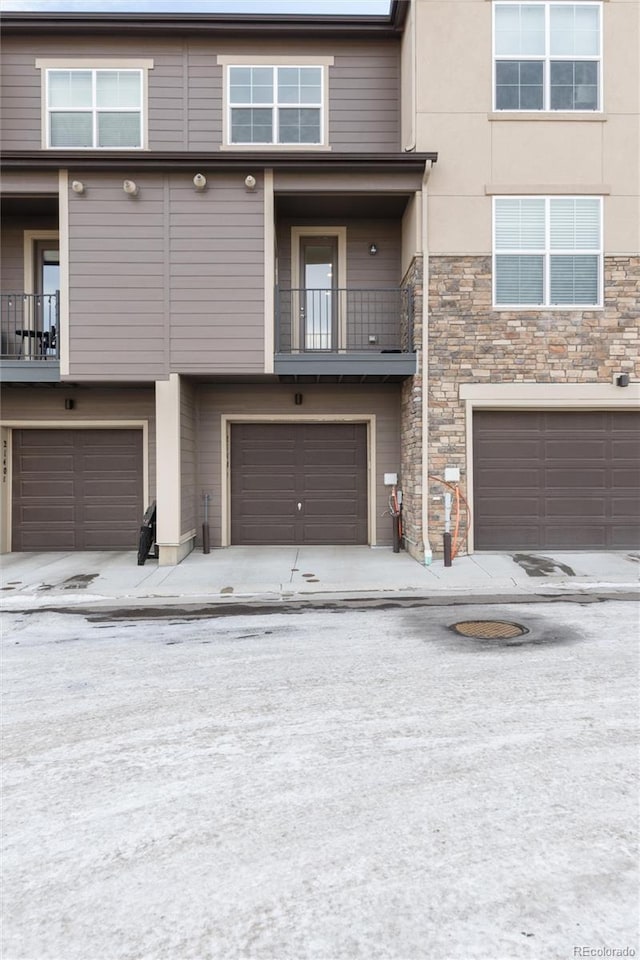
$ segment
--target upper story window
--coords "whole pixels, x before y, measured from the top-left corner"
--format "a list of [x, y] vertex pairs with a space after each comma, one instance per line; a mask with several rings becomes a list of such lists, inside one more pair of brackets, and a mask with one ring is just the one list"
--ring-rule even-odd
[[602, 303], [602, 203], [601, 197], [495, 197], [494, 202], [494, 305], [501, 307], [541, 307], [582, 308], [598, 306]]
[[37, 58], [35, 64], [42, 72], [42, 144], [44, 148], [63, 149], [141, 149], [147, 147], [147, 105], [148, 71], [153, 68], [153, 60], [138, 58]]
[[601, 111], [601, 3], [536, 2], [528, 3], [494, 2], [494, 19], [495, 109], [513, 111]]
[[323, 79], [321, 66], [229, 66], [229, 116], [230, 143], [237, 144], [322, 144]]
[[222, 149], [244, 148], [253, 149], [268, 147], [275, 149], [328, 149], [328, 75], [335, 58], [331, 56], [320, 56], [219, 55], [216, 62], [223, 67], [225, 109]]
[[47, 80], [48, 146], [56, 148], [138, 148], [142, 146], [142, 72], [138, 70], [48, 70]]

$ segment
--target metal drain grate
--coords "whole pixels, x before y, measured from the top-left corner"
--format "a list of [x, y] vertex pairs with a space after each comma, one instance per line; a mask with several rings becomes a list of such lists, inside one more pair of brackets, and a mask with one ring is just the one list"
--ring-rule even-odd
[[478, 639], [512, 639], [527, 634], [528, 630], [520, 624], [504, 621], [480, 620], [472, 620], [459, 622], [451, 625], [450, 629], [463, 636]]

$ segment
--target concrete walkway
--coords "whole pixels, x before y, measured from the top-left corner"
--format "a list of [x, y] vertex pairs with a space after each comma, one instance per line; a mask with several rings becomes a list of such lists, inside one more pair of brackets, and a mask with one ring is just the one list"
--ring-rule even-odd
[[314, 547], [233, 547], [211, 552], [208, 556], [196, 551], [176, 567], [159, 567], [156, 560], [147, 560], [144, 566], [138, 566], [135, 552], [109, 552], [8, 554], [2, 558], [2, 608], [7, 610], [64, 603], [69, 604], [131, 599], [150, 600], [262, 598], [275, 599], [303, 598], [312, 595], [352, 595], [423, 596], [560, 594], [596, 592], [614, 596], [637, 593], [640, 570], [640, 552], [479, 554], [457, 558], [449, 569], [439, 560], [425, 568], [405, 553], [394, 554], [390, 549]]

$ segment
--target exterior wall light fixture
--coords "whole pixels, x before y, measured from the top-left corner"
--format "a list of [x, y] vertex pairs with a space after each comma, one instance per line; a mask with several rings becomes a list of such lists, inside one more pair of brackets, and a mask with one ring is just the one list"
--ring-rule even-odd
[[70, 410], [74, 409], [75, 403], [74, 399], [72, 398], [65, 398], [64, 403], [64, 407], [66, 410]]
[[207, 185], [207, 181], [205, 176], [199, 173], [197, 173], [193, 178], [193, 183], [196, 191], [200, 192], [204, 191]]
[[294, 396], [294, 401], [295, 405], [302, 405], [303, 401], [303, 395], [300, 393], [296, 393]]
[[130, 180], [124, 180], [123, 185], [123, 191], [128, 195], [134, 197], [138, 195], [139, 190], [138, 186], [134, 181]]
[[623, 388], [629, 386], [630, 380], [629, 374], [625, 373], [621, 374], [618, 374], [615, 379], [616, 385]]
[[252, 175], [248, 175], [244, 181], [245, 186], [247, 190], [251, 191], [255, 190], [257, 182], [255, 177]]
[[373, 256], [377, 255], [378, 251], [378, 247], [376, 243], [371, 243], [369, 247], [369, 253], [372, 257]]
[[78, 180], [73, 180], [71, 184], [71, 188], [74, 193], [79, 194], [83, 194], [85, 191], [85, 186], [83, 182]]

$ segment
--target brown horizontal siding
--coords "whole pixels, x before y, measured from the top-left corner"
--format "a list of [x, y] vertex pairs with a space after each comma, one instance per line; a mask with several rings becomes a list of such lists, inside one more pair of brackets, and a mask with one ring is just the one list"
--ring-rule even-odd
[[27, 169], [23, 164], [22, 169], [2, 170], [2, 194], [7, 195], [38, 194], [57, 195], [59, 187], [59, 178], [57, 170], [39, 170]]
[[206, 192], [195, 196], [189, 177], [173, 177], [170, 190], [171, 211], [169, 258], [171, 327], [170, 332], [171, 369], [181, 372], [199, 372], [205, 369], [261, 372], [264, 368], [264, 246], [263, 203], [261, 193], [247, 194], [242, 176], [218, 176], [210, 179]]
[[2, 145], [4, 150], [19, 149], [38, 149], [41, 145], [41, 98], [40, 71], [36, 70], [34, 63], [35, 56], [32, 44], [27, 39], [5, 39], [2, 44], [2, 56], [0, 60], [0, 110], [3, 120]]
[[[142, 331], [146, 326], [152, 328], [152, 333], [157, 336], [158, 332], [158, 313], [152, 304], [143, 303], [134, 308], [133, 301], [128, 301], [128, 309], [123, 312], [123, 304], [119, 302], [111, 303], [97, 303], [89, 291], [84, 299], [78, 298], [74, 303], [77, 313], [83, 315], [99, 307], [101, 318], [109, 318], [109, 324], [114, 327], [126, 328], [131, 333], [133, 324]], [[79, 321], [74, 338], [74, 346], [85, 342], [92, 345], [95, 341], [95, 330], [88, 322], [83, 325]], [[116, 336], [121, 336], [123, 332], [118, 332]], [[108, 337], [110, 331], [104, 331]], [[130, 339], [134, 340], [134, 335], [130, 335]]]
[[187, 147], [193, 150], [207, 150], [222, 143], [223, 111], [223, 70], [216, 63], [208, 42], [194, 40], [188, 44], [188, 90], [187, 125]]
[[399, 149], [400, 139], [399, 119], [400, 113], [399, 44], [373, 44], [351, 45], [346, 49], [336, 51], [334, 67], [330, 71], [329, 112], [329, 142], [337, 150], [360, 149], [364, 143], [370, 150], [391, 151]]
[[[142, 44], [139, 39], [101, 35], [90, 37], [6, 37], [3, 44], [1, 105], [4, 122], [3, 145], [4, 150], [39, 149], [41, 140], [41, 71], [34, 66], [37, 57], [152, 58], [155, 66], [149, 73], [148, 130], [151, 150], [216, 150], [222, 142], [223, 114], [223, 68], [216, 63], [216, 55], [243, 52], [250, 63], [252, 55], [292, 55], [292, 45], [274, 39], [237, 41], [228, 39], [177, 38], [150, 36]], [[334, 149], [348, 151], [387, 151], [399, 148], [399, 43], [391, 42], [324, 41], [299, 39], [293, 49], [300, 58], [311, 55], [334, 55], [334, 64], [329, 71], [329, 140]]]
[[[188, 245], [200, 247], [200, 243], [207, 244], [214, 244], [228, 240], [241, 242], [246, 237], [248, 250], [253, 249], [260, 238], [247, 235], [247, 226], [240, 211], [237, 217], [221, 217], [215, 224], [222, 229], [218, 232], [213, 230], [210, 224], [199, 226], [197, 222], [187, 220], [182, 224], [173, 222], [171, 231], [172, 239], [172, 244], [177, 241], [183, 241]], [[191, 221], [192, 226], [188, 226]]]
[[124, 196], [120, 175], [78, 171], [73, 174], [86, 183], [86, 193], [69, 197], [70, 240], [70, 313], [71, 343], [70, 376], [96, 376], [100, 371], [106, 379], [120, 379], [139, 369], [141, 378], [158, 378], [173, 370], [181, 372], [262, 372], [264, 365], [264, 269], [263, 206], [261, 194], [247, 194], [240, 175], [215, 175], [204, 193], [195, 195], [190, 174], [140, 176], [133, 168], [128, 176], [140, 186], [137, 198]]
[[2, 228], [0, 253], [2, 265], [1, 288], [0, 292], [5, 294], [25, 291], [24, 260], [23, 231], [22, 225], [9, 222], [3, 222]]
[[153, 57], [154, 67], [149, 76], [148, 128], [150, 149], [180, 149], [185, 147], [184, 127], [185, 123], [185, 94], [183, 82], [185, 67], [182, 44], [177, 41], [175, 52], [170, 56], [166, 55], [147, 54]]

